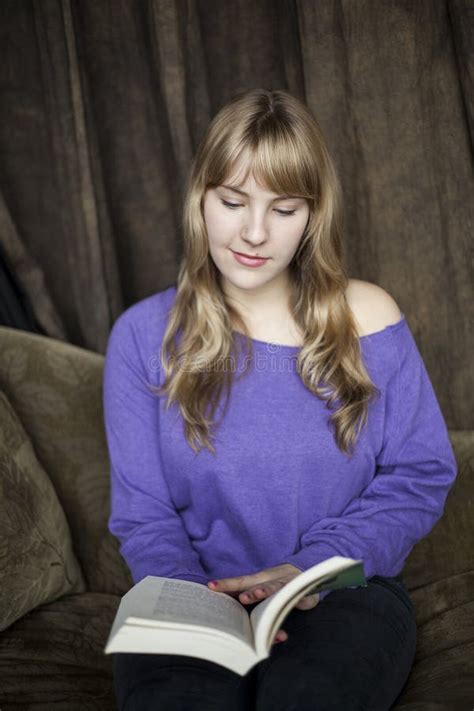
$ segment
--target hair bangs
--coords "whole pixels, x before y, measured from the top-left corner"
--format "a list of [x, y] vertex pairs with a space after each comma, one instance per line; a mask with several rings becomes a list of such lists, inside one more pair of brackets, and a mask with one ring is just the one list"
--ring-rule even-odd
[[[250, 175], [262, 186], [277, 194], [301, 197], [309, 200], [314, 199], [317, 188], [313, 180], [313, 172], [308, 164], [303, 146], [298, 144], [291, 135], [285, 136], [266, 133], [260, 134], [257, 141], [249, 141], [241, 146], [237, 154], [222, 167], [222, 177], [219, 182], [231, 183], [237, 187], [241, 187]], [[239, 167], [241, 162], [245, 166], [243, 170]]]

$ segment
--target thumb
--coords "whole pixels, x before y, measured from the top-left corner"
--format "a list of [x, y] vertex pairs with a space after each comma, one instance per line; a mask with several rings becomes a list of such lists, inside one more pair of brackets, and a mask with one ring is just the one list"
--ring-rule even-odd
[[311, 595], [307, 595], [302, 598], [295, 607], [298, 609], [306, 610], [311, 609], [317, 606], [319, 602], [319, 594], [315, 594]]

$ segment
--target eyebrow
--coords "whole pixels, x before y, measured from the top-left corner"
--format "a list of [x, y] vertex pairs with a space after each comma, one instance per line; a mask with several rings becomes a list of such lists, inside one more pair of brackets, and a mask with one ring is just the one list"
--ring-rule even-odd
[[[248, 193], [247, 193], [239, 188], [229, 185], [222, 184], [221, 187], [225, 188], [248, 197], [249, 197]], [[292, 199], [296, 198], [300, 200], [301, 196], [295, 195], [282, 195], [273, 199], [272, 202], [274, 202], [283, 199]]]

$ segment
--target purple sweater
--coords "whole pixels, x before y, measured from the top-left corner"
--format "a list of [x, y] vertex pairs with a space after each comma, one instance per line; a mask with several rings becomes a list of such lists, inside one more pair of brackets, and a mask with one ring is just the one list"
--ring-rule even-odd
[[[174, 285], [129, 307], [114, 323], [107, 346], [103, 388], [104, 415], [111, 466], [111, 511], [108, 528], [120, 541], [120, 550], [136, 583], [148, 574], [206, 583], [210, 580], [252, 573], [287, 562], [303, 571], [335, 554], [363, 560], [365, 577], [398, 575], [413, 546], [430, 531], [442, 515], [447, 495], [458, 471], [441, 409], [405, 315], [394, 325], [360, 338], [364, 361], [371, 378], [381, 391], [381, 397], [370, 404], [368, 425], [359, 436], [352, 459], [339, 451], [326, 421], [330, 413], [325, 404], [305, 388], [296, 370], [297, 346], [277, 345], [253, 339], [254, 355], [247, 374], [242, 374], [242, 353], [235, 363], [235, 377], [226, 414], [215, 433], [215, 456], [204, 447], [197, 455], [185, 440], [182, 417], [175, 402], [166, 412], [165, 398], [150, 394], [146, 385], [163, 383], [159, 349], [176, 289]], [[223, 397], [216, 418], [221, 417]]]

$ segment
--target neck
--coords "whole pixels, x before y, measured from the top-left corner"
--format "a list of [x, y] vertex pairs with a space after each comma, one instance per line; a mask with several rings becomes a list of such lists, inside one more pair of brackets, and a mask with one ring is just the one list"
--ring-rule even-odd
[[225, 280], [223, 288], [226, 297], [239, 312], [246, 323], [256, 325], [263, 324], [267, 322], [277, 322], [288, 318], [289, 312], [289, 297], [290, 291], [287, 276], [283, 274], [281, 279], [275, 280], [255, 289], [242, 289]]

